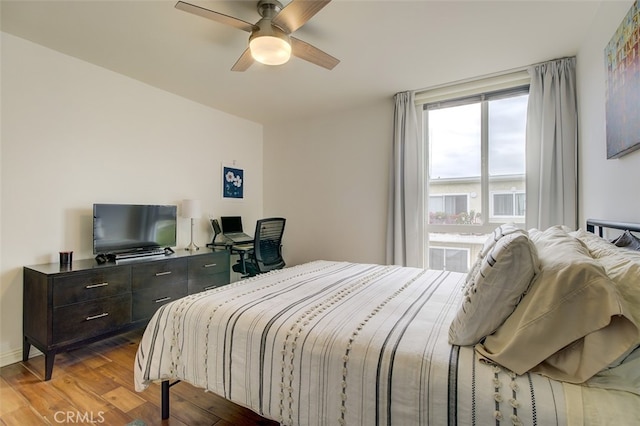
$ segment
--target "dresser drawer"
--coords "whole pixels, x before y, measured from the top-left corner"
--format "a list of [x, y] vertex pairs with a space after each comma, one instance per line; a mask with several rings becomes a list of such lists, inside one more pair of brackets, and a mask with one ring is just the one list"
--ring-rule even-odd
[[98, 335], [131, 323], [131, 293], [127, 294], [99, 299], [85, 303], [65, 306], [53, 310], [53, 330], [52, 335], [54, 344], [81, 339]]
[[187, 280], [187, 259], [169, 259], [171, 260], [154, 261], [139, 265], [132, 265], [132, 291], [138, 291], [142, 289], [157, 286], [169, 286]]
[[222, 272], [229, 272], [229, 256], [227, 252], [218, 252], [209, 254], [196, 256], [189, 258], [189, 279], [196, 279], [210, 277], [218, 274]]
[[120, 268], [112, 268], [92, 271], [85, 273], [72, 274], [53, 278], [53, 306], [55, 307], [107, 297], [130, 292], [130, 275], [129, 268], [124, 267]]
[[188, 286], [188, 290], [189, 294], [192, 294], [212, 289], [221, 286], [228, 285], [230, 281], [229, 272], [228, 271], [192, 279], [189, 279]]
[[187, 295], [187, 281], [182, 281], [174, 285], [158, 286], [143, 289], [133, 293], [132, 321], [139, 321], [145, 319], [150, 319], [151, 317], [159, 307], [165, 304], [178, 299]]
[[195, 256], [189, 258], [189, 273], [188, 290], [189, 294], [197, 293], [203, 291], [228, 284], [230, 280], [229, 252], [225, 251], [223, 252], [217, 252]]

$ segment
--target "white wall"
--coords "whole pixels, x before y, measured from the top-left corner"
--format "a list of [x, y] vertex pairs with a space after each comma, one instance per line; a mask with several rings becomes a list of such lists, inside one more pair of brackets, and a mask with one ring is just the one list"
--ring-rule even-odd
[[[195, 103], [2, 32], [1, 230], [0, 263], [0, 361], [2, 365], [19, 360], [22, 344], [22, 265], [57, 262], [59, 250], [74, 250], [74, 258], [92, 258], [92, 203], [97, 202], [179, 204], [183, 198], [198, 198], [202, 201], [203, 215], [197, 224], [195, 242], [203, 246], [212, 239], [207, 215], [239, 214], [250, 228], [262, 214], [262, 126]], [[221, 200], [221, 163], [234, 161], [245, 170], [245, 201]], [[183, 249], [190, 240], [190, 221], [179, 217], [178, 249]]]
[[391, 150], [393, 115], [393, 98], [387, 98], [359, 110], [337, 111], [334, 115], [264, 127], [265, 184], [264, 209], [266, 216], [282, 215], [287, 218], [284, 239], [284, 255], [288, 264], [293, 265], [316, 259], [341, 260], [369, 263], [385, 263], [388, 172]]
[[606, 77], [604, 59], [604, 49], [632, 4], [632, 0], [625, 1], [603, 2], [592, 27], [577, 55], [577, 73], [579, 116], [579, 184], [579, 222], [583, 227], [586, 218], [592, 218], [636, 222], [640, 221], [640, 201], [638, 186], [640, 179], [640, 149], [619, 159], [606, 160], [605, 112], [605, 93]]

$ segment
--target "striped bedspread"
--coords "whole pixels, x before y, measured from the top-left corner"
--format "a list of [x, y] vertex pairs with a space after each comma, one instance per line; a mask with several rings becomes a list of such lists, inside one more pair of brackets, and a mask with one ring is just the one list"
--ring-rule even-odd
[[286, 425], [487, 425], [512, 424], [546, 425], [568, 424], [562, 384], [535, 374], [517, 376], [479, 360], [472, 348], [451, 346], [447, 342], [449, 325], [460, 303], [464, 274], [403, 267], [317, 261], [266, 274], [202, 293], [192, 295], [163, 306], [149, 323], [139, 347], [134, 368], [136, 391], [143, 391], [153, 380], [180, 379], [215, 393]]

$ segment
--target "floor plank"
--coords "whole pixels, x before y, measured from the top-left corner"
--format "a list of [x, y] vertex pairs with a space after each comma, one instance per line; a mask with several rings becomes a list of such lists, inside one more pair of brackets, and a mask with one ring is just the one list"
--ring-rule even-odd
[[111, 408], [111, 405], [99, 395], [90, 390], [81, 379], [69, 374], [67, 374], [62, 377], [52, 379], [51, 382], [56, 389], [66, 400], [71, 401], [78, 411], [83, 412], [96, 412], [105, 411]]
[[145, 400], [137, 396], [134, 392], [130, 391], [123, 387], [119, 387], [115, 389], [102, 395], [103, 397], [113, 405], [122, 411], [126, 413], [139, 406], [145, 403]]
[[43, 418], [53, 418], [53, 412], [75, 410], [74, 406], [60, 394], [50, 382], [44, 382], [21, 364], [15, 364], [0, 370], [5, 374], [2, 378], [17, 392], [21, 395], [29, 406]]
[[44, 382], [44, 357], [40, 356], [0, 368], [0, 425], [14, 426], [52, 424], [92, 424], [125, 425], [135, 420], [142, 421], [146, 425], [196, 426], [200, 425], [217, 426], [274, 426], [278, 423], [263, 418], [250, 410], [232, 403], [214, 394], [205, 392], [186, 383], [180, 383], [171, 389], [171, 417], [162, 421], [160, 409], [161, 393], [159, 384], [153, 384], [143, 392], [137, 393], [134, 388], [133, 363], [142, 332], [138, 330], [88, 345], [81, 348], [56, 355], [52, 379]]
[[172, 415], [169, 419], [163, 421], [161, 418], [161, 413], [159, 407], [149, 402], [145, 402], [144, 404], [131, 410], [129, 414], [137, 419], [143, 420], [148, 425], [159, 425], [184, 426], [189, 426]]
[[39, 414], [34, 412], [29, 406], [24, 406], [4, 415], [0, 418], [5, 425], [38, 426], [43, 425], [43, 418]]
[[29, 405], [26, 399], [25, 399], [8, 384], [4, 379], [0, 377], [0, 401], [2, 401], [0, 404], [0, 417], [18, 409]]

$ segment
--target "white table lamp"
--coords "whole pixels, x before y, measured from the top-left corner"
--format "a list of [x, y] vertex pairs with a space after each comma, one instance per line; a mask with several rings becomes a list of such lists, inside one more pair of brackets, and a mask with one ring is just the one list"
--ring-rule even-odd
[[184, 250], [194, 251], [200, 249], [194, 242], [193, 235], [194, 237], [194, 225], [195, 219], [201, 217], [201, 211], [200, 200], [187, 199], [182, 201], [182, 217], [191, 219], [191, 241], [189, 245]]

